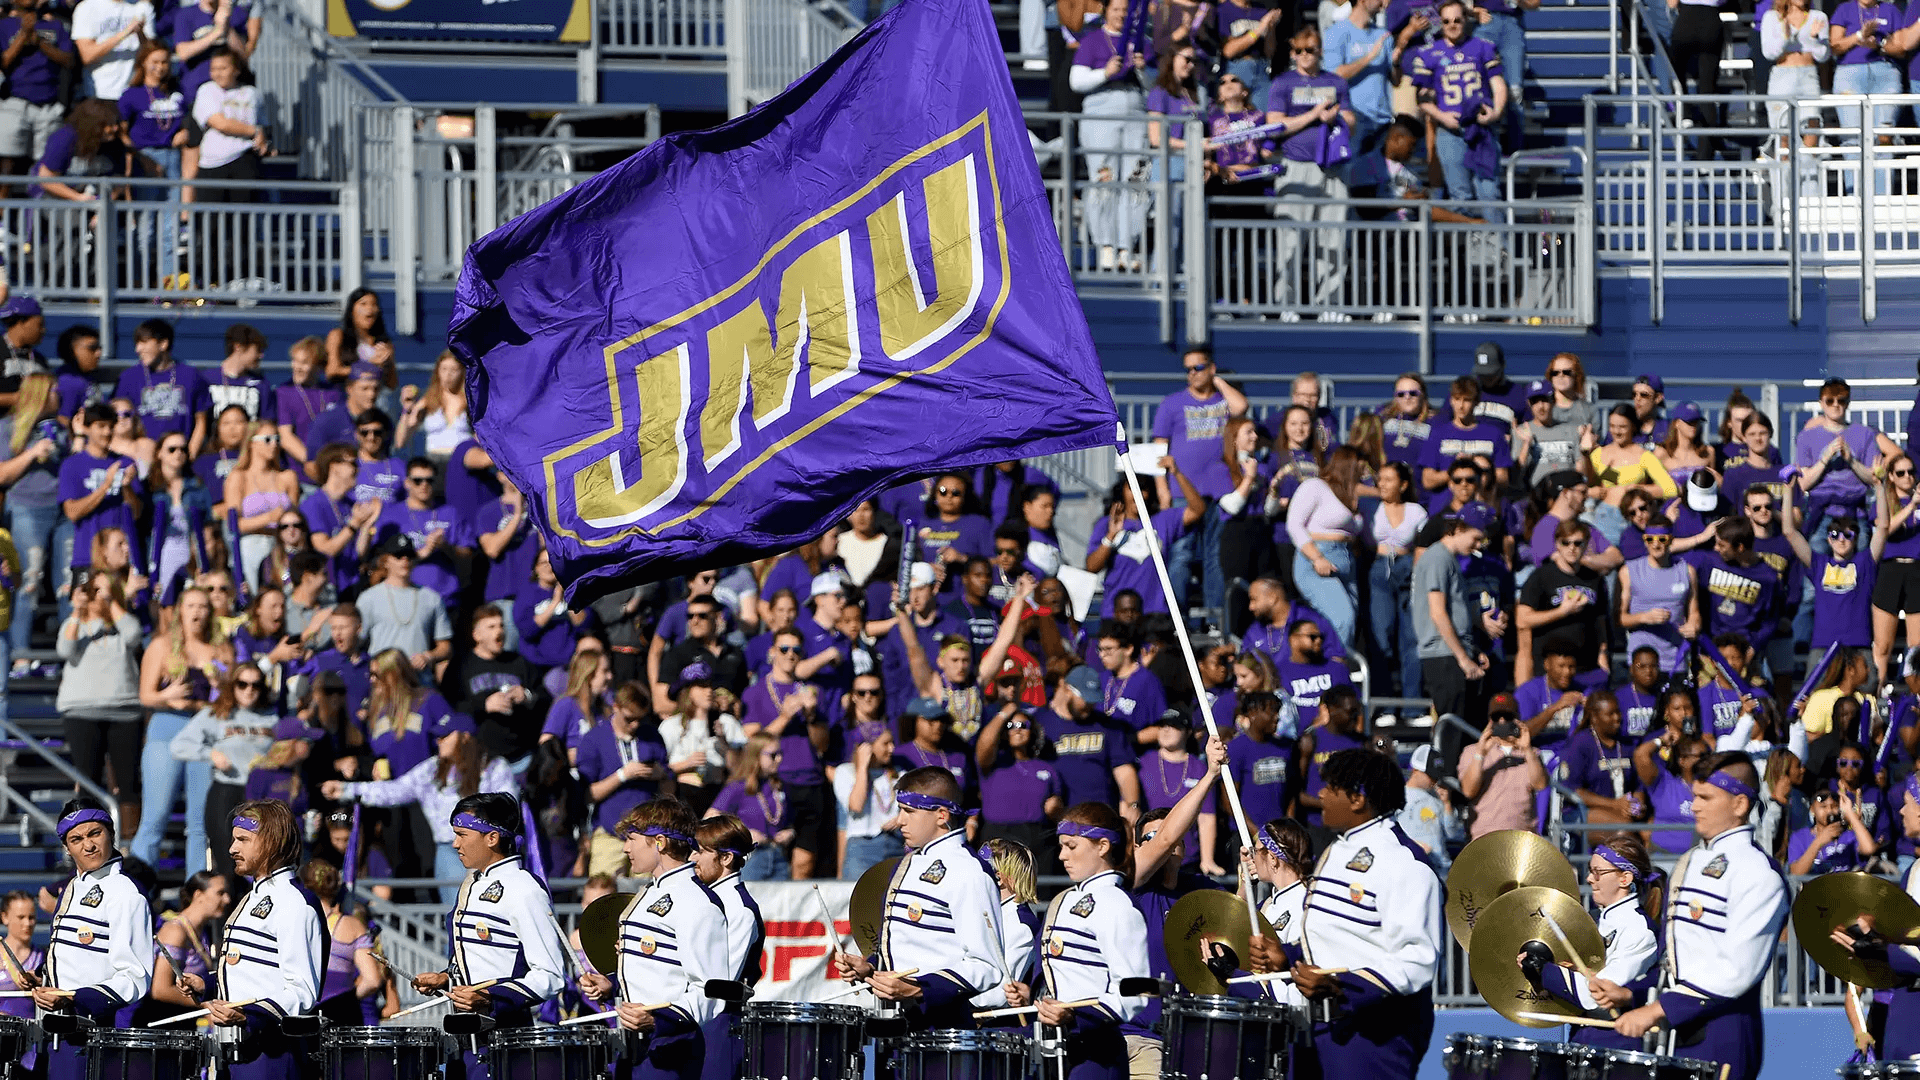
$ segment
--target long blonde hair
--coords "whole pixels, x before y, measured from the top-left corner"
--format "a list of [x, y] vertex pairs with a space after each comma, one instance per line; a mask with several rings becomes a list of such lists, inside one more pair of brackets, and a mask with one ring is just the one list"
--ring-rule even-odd
[[[233, 471], [236, 473], [249, 471], [252, 467], [255, 442], [255, 437], [261, 434], [279, 434], [277, 425], [265, 420], [254, 420], [249, 422], [245, 437], [238, 452]], [[277, 446], [269, 460], [273, 463], [278, 472], [278, 450]]]
[[190, 666], [186, 652], [187, 643], [184, 619], [179, 610], [189, 595], [199, 594], [208, 604], [208, 617], [205, 642], [217, 652], [227, 649], [227, 660], [231, 662], [231, 651], [227, 646], [227, 640], [219, 625], [219, 618], [212, 602], [211, 593], [197, 584], [184, 588], [176, 599], [173, 616], [168, 631], [169, 653], [165, 675], [169, 682], [176, 682], [185, 677]]
[[761, 773], [760, 757], [767, 748], [778, 748], [779, 738], [767, 732], [758, 732], [748, 738], [728, 780], [742, 783], [747, 793], [757, 795], [761, 788], [770, 780], [777, 782], [777, 775]]
[[579, 652], [573, 657], [568, 666], [565, 696], [573, 698], [580, 708], [583, 717], [593, 721], [605, 713], [600, 702], [594, 700], [591, 691], [591, 685], [601, 663], [608, 662], [606, 654], [595, 651]]
[[11, 442], [11, 453], [16, 456], [22, 452], [34, 434], [38, 422], [46, 410], [48, 400], [53, 394], [56, 383], [52, 376], [38, 373], [25, 376], [22, 380], [11, 415], [13, 423]]
[[399, 710], [410, 710], [421, 695], [418, 681], [406, 656], [401, 650], [389, 648], [373, 656], [369, 663], [370, 687], [367, 702], [367, 728], [371, 734], [383, 717], [397, 724], [403, 717]]
[[[448, 398], [458, 398], [463, 412], [466, 407], [464, 388], [464, 378], [450, 395], [443, 390], [440, 375], [440, 365], [451, 358], [459, 365], [459, 360], [451, 350], [443, 350], [436, 359], [433, 370], [433, 375], [422, 395], [422, 401], [428, 413], [444, 411]], [[462, 370], [464, 376], [464, 364]]]

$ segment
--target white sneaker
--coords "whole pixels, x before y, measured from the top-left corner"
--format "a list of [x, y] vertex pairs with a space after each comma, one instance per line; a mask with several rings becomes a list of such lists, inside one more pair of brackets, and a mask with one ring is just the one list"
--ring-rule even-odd
[[1317, 321], [1321, 323], [1343, 323], [1351, 321], [1351, 317], [1345, 313], [1333, 311], [1321, 312], [1317, 317]]
[[1116, 253], [1114, 247], [1110, 245], [1103, 245], [1100, 250], [1098, 261], [1098, 268], [1103, 271], [1110, 271], [1114, 269]]
[[1371, 320], [1378, 324], [1392, 323], [1396, 319], [1393, 313], [1385, 311], [1375, 312]]
[[1460, 321], [1460, 316], [1456, 314], [1446, 314], [1443, 320], [1445, 324], [1458, 324]]
[[1301, 317], [1300, 312], [1289, 310], [1280, 313], [1280, 321], [1284, 323], [1297, 323], [1301, 321]]
[[1045, 72], [1049, 70], [1049, 66], [1048, 61], [1042, 59], [1029, 59], [1022, 62], [1022, 69], [1031, 72]]

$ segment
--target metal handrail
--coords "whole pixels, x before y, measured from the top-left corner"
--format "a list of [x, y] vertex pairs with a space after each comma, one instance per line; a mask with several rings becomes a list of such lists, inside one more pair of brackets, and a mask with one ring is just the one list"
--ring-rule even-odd
[[[112, 819], [116, 836], [120, 825], [118, 799], [92, 779], [85, 776], [68, 761], [47, 749], [42, 742], [30, 734], [8, 715], [0, 712], [0, 733], [23, 744], [37, 754], [57, 771], [74, 783], [77, 789], [100, 802]], [[56, 823], [48, 819], [45, 826], [50, 833]], [[44, 813], [35, 809], [37, 817], [45, 817]]]

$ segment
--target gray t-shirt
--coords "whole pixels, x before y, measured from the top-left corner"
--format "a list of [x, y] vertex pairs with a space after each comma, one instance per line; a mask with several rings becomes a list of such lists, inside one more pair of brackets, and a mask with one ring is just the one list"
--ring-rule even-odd
[[1553, 472], [1577, 469], [1579, 453], [1579, 427], [1573, 424], [1557, 423], [1550, 427], [1543, 426], [1537, 422], [1529, 421], [1526, 427], [1532, 439], [1527, 462], [1522, 463], [1526, 469], [1526, 481], [1529, 488]]
[[1595, 427], [1596, 438], [1605, 443], [1607, 434], [1605, 430], [1597, 426], [1595, 407], [1591, 402], [1580, 400], [1569, 406], [1564, 407], [1554, 404], [1551, 414], [1555, 423], [1566, 427], [1577, 441], [1579, 428], [1584, 425]]
[[368, 653], [373, 656], [389, 648], [398, 649], [409, 657], [430, 650], [438, 641], [451, 639], [452, 631], [442, 600], [436, 592], [416, 586], [399, 588], [384, 583], [365, 589], [355, 601], [361, 614], [368, 641]]
[[1414, 568], [1411, 593], [1412, 616], [1416, 634], [1418, 656], [1423, 659], [1450, 658], [1452, 654], [1431, 618], [1428, 594], [1436, 591], [1445, 595], [1449, 619], [1458, 637], [1463, 643], [1471, 641], [1471, 616], [1466, 592], [1456, 556], [1444, 544], [1434, 544], [1423, 553]]

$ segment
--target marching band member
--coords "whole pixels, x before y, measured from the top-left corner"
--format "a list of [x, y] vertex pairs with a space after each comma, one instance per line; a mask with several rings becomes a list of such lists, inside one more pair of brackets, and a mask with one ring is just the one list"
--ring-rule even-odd
[[[1293, 818], [1279, 818], [1264, 824], [1255, 834], [1256, 850], [1245, 856], [1253, 874], [1274, 887], [1274, 891], [1261, 906], [1260, 913], [1274, 929], [1277, 939], [1275, 947], [1298, 946], [1302, 940], [1307, 886], [1302, 871], [1311, 861], [1312, 842], [1305, 828]], [[1276, 980], [1262, 984], [1276, 1001], [1287, 1006], [1304, 1007], [1307, 1002], [1290, 981]], [[1264, 959], [1278, 959], [1274, 953], [1264, 953]], [[1265, 947], [1263, 937], [1261, 946], [1249, 946], [1252, 952]], [[1264, 967], [1280, 966], [1276, 964], [1260, 964]]]
[[[698, 846], [693, 855], [697, 875], [719, 900], [727, 926], [727, 972], [724, 976], [750, 987], [757, 984], [763, 973], [764, 919], [739, 874], [754, 845], [749, 831], [741, 820], [731, 815], [710, 813], [694, 833]], [[744, 1060], [744, 1045], [738, 1033], [741, 1004], [729, 1001], [705, 1027], [708, 1049], [702, 1080], [734, 1080]], [[716, 1052], [723, 1039], [730, 1053]]]
[[[1635, 1040], [1663, 1021], [1676, 1031], [1676, 1055], [1726, 1065], [1728, 1080], [1756, 1080], [1765, 1055], [1759, 990], [1789, 910], [1788, 890], [1778, 863], [1754, 845], [1749, 814], [1758, 801], [1759, 776], [1745, 752], [1727, 752], [1710, 756], [1696, 771], [1691, 787], [1695, 829], [1704, 842], [1684, 853], [1672, 878], [1672, 895], [1666, 902], [1665, 933], [1666, 952], [1660, 997], [1620, 1016], [1615, 1027], [1618, 1034]], [[1601, 982], [1594, 997], [1615, 1009], [1633, 1000], [1632, 992], [1613, 982]]]
[[1006, 983], [997, 886], [966, 843], [960, 789], [953, 772], [943, 767], [922, 767], [904, 774], [895, 785], [902, 835], [911, 852], [900, 860], [890, 881], [883, 906], [885, 914], [875, 955], [864, 958], [836, 950], [835, 962], [850, 980], [865, 980], [879, 999], [906, 1003], [907, 1028], [915, 1032], [939, 1028], [974, 1028], [972, 996]]
[[[146, 899], [138, 885], [123, 872], [122, 861], [115, 850], [112, 818], [97, 801], [83, 797], [66, 802], [55, 830], [76, 871], [62, 893], [52, 924], [43, 979], [22, 971], [37, 1007], [48, 1012], [69, 1011], [96, 1024], [112, 1024], [115, 1013], [141, 1000], [150, 988], [153, 970], [152, 917]], [[82, 1046], [71, 1038], [55, 1038], [47, 1051], [47, 1080], [78, 1080], [87, 1074], [87, 1064]]]
[[698, 1080], [708, 1058], [726, 1056], [708, 1049], [704, 1029], [720, 1014], [719, 1003], [704, 993], [707, 981], [730, 979], [728, 926], [720, 899], [700, 880], [692, 863], [699, 821], [678, 798], [666, 797], [646, 801], [627, 812], [618, 825], [632, 876], [651, 876], [651, 884], [627, 905], [620, 920], [618, 982], [601, 973], [587, 973], [579, 979], [584, 993], [598, 1003], [618, 996], [616, 1008], [621, 1029], [629, 1033], [614, 1076], [619, 1080]]
[[284, 801], [246, 801], [233, 810], [229, 854], [239, 875], [254, 881], [251, 889], [239, 900], [225, 926], [217, 982], [218, 998], [204, 1003], [213, 1025], [237, 1029], [237, 1040], [229, 1049], [229, 1075], [236, 1080], [287, 1080], [300, 1074], [309, 1052], [304, 1039], [286, 1034], [282, 1025], [287, 1018], [308, 1016], [315, 1011], [328, 954], [319, 902], [294, 876], [303, 841], [293, 815]]
[[[1037, 902], [1033, 853], [1023, 843], [1005, 838], [994, 838], [983, 844], [977, 853], [998, 887], [1002, 951], [1008, 983], [1030, 983], [1040, 925], [1030, 905]], [[1006, 1005], [1008, 999], [1005, 985], [987, 989], [971, 1000], [978, 1009], [993, 1009]], [[1019, 1026], [1018, 1020], [1011, 1020], [1012, 1026]]]
[[[1660, 947], [1650, 914], [1659, 910], [1661, 891], [1645, 845], [1635, 836], [1622, 833], [1597, 844], [1590, 858], [1587, 877], [1594, 903], [1601, 909], [1596, 923], [1606, 949], [1606, 961], [1596, 973], [1599, 979], [1621, 985], [1631, 984], [1656, 966]], [[1518, 960], [1523, 971], [1528, 971], [1530, 979], [1557, 998], [1589, 1011], [1604, 1008], [1594, 993], [1597, 983], [1577, 976], [1569, 965], [1553, 964], [1529, 972], [1530, 962], [1524, 955]], [[1605, 1028], [1573, 1025], [1569, 1041], [1613, 1049], [1642, 1050], [1642, 1041]]]
[[[423, 973], [413, 980], [414, 989], [424, 994], [447, 993], [455, 1010], [491, 1016], [496, 1028], [531, 1027], [535, 1007], [563, 990], [566, 974], [561, 943], [552, 915], [550, 896], [541, 881], [524, 868], [517, 848], [523, 820], [517, 798], [499, 792], [482, 792], [459, 799], [450, 815], [454, 851], [468, 872], [450, 916], [452, 957], [447, 971]], [[449, 1080], [487, 1080], [487, 1060], [479, 1038], [464, 1039], [462, 1059], [448, 1062]]]
[[1431, 989], [1440, 950], [1441, 886], [1424, 852], [1402, 832], [1393, 817], [1404, 803], [1404, 779], [1394, 760], [1370, 749], [1348, 749], [1334, 753], [1321, 768], [1323, 823], [1339, 834], [1324, 852], [1306, 889], [1300, 945], [1280, 947], [1292, 964], [1295, 985], [1314, 1013], [1313, 1052], [1296, 1055], [1296, 1078], [1361, 1076], [1412, 1080], [1430, 1041], [1434, 1019]]
[[[1920, 945], [1888, 945], [1884, 940], [1857, 941], [1852, 932], [1855, 923], [1865, 924], [1865, 929], [1872, 930], [1872, 918], [1860, 917], [1832, 932], [1833, 941], [1859, 952], [1871, 953], [1885, 948], [1887, 961], [1901, 984], [1892, 990], [1881, 1031], [1879, 1059], [1888, 1062], [1920, 1057]], [[1908, 839], [1920, 840], [1920, 772], [1909, 775], [1901, 787], [1900, 826]], [[1920, 860], [1908, 865], [1901, 885], [1908, 895], [1920, 902]]]

